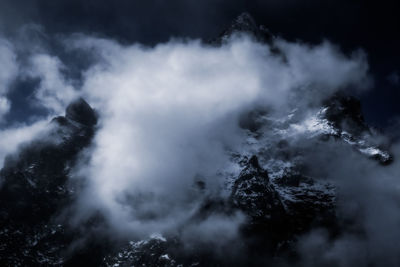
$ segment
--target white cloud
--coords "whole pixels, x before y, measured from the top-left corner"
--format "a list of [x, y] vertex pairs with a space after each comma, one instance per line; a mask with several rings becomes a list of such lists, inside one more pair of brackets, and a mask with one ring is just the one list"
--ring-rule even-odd
[[10, 104], [9, 100], [5, 97], [0, 97], [0, 121], [1, 119], [10, 109]]
[[63, 76], [62, 71], [65, 67], [61, 61], [57, 57], [42, 53], [40, 54], [35, 54], [30, 57], [29, 64], [24, 70], [24, 74], [31, 77], [40, 79], [40, 83], [35, 92], [35, 96], [37, 100], [36, 104], [46, 108], [51, 112], [58, 115], [63, 113], [66, 107], [72, 100], [78, 96], [78, 93], [68, 80]]
[[4, 163], [4, 159], [7, 155], [15, 152], [21, 144], [31, 141], [35, 137], [46, 128], [47, 123], [48, 124], [47, 120], [41, 120], [29, 125], [24, 124], [13, 126], [6, 129], [0, 130], [0, 169], [2, 168]]
[[301, 43], [292, 43], [282, 40], [277, 40], [276, 45], [285, 54], [289, 67], [288, 72], [291, 76], [292, 82], [301, 88], [310, 91], [304, 93], [302, 89], [300, 97], [308, 96], [312, 97], [312, 101], [317, 101], [322, 97], [329, 96], [339, 89], [345, 89], [350, 88], [357, 90], [362, 90], [367, 89], [371, 86], [372, 81], [368, 74], [368, 65], [365, 53], [361, 50], [354, 51], [349, 58], [340, 51], [338, 47], [326, 41], [317, 46], [313, 46]]
[[[195, 233], [201, 235], [205, 231], [215, 234], [225, 227], [230, 230], [224, 238], [227, 242], [236, 236], [238, 227], [243, 221], [242, 216], [226, 217], [222, 215], [198, 223], [185, 225], [196, 211], [205, 196], [193, 188], [194, 180], [200, 177], [205, 180], [208, 194], [218, 194], [222, 182], [217, 173], [228, 161], [227, 149], [235, 147], [244, 136], [238, 125], [238, 117], [244, 111], [259, 106], [267, 107], [274, 112], [287, 111], [290, 105], [305, 106], [314, 101], [320, 101], [337, 90], [349, 87], [366, 88], [370, 82], [367, 75], [368, 65], [361, 51], [348, 58], [327, 41], [316, 47], [277, 39], [274, 44], [282, 53], [272, 53], [266, 44], [257, 43], [245, 37], [235, 37], [221, 47], [210, 47], [197, 40], [183, 41], [175, 40], [149, 48], [138, 44], [122, 45], [112, 40], [94, 38], [81, 35], [66, 41], [67, 47], [84, 51], [99, 60], [84, 73], [82, 87], [78, 90], [63, 72], [66, 68], [59, 58], [42, 52], [30, 56], [29, 63], [24, 68], [24, 75], [41, 79], [35, 95], [38, 104], [48, 109], [51, 114], [62, 114], [70, 101], [81, 94], [100, 113], [100, 122], [93, 146], [85, 152], [90, 164], [76, 166], [76, 177], [85, 176], [89, 182], [77, 205], [75, 223], [99, 210], [105, 215], [114, 232], [142, 236], [154, 233], [175, 231], [184, 224], [184, 234]], [[25, 125], [0, 131], [1, 158], [17, 149], [18, 145], [35, 137], [45, 125], [44, 121], [39, 121], [29, 126]], [[0, 108], [7, 109], [7, 100], [0, 103]]]
[[[86, 209], [101, 209], [114, 227], [125, 233], [144, 234], [161, 231], [169, 231], [187, 219], [197, 205], [192, 189], [194, 177], [204, 177], [208, 186], [218, 191], [220, 181], [216, 173], [227, 161], [226, 148], [235, 146], [242, 133], [238, 128], [237, 119], [239, 113], [246, 109], [259, 105], [280, 111], [292, 104], [292, 96], [302, 94], [302, 98], [295, 99], [297, 105], [313, 100], [318, 101], [339, 89], [352, 85], [364, 87], [368, 84], [367, 73], [368, 66], [362, 54], [349, 58], [327, 42], [313, 47], [278, 40], [276, 44], [286, 56], [271, 53], [267, 45], [256, 43], [247, 38], [235, 38], [222, 47], [209, 47], [198, 41], [173, 41], [150, 48], [137, 45], [124, 46], [114, 41], [81, 36], [69, 42], [71, 46], [95, 54], [100, 61], [85, 72], [82, 93], [100, 113], [100, 126], [90, 156], [90, 164], [79, 169], [80, 175], [89, 177], [90, 185], [83, 201], [79, 203], [82, 213], [88, 214]], [[133, 200], [137, 195], [150, 196], [143, 202]]]

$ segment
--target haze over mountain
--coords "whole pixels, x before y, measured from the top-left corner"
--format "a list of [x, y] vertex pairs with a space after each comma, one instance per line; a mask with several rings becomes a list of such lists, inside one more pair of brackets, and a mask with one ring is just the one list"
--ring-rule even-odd
[[[370, 90], [373, 85], [366, 53], [361, 49], [345, 54], [338, 45], [325, 40], [317, 45], [288, 41], [274, 34], [274, 30], [258, 24], [250, 14], [244, 12], [216, 37], [207, 40], [175, 39], [149, 47], [139, 43], [122, 43], [114, 39], [81, 33], [58, 36], [57, 49], [40, 39], [33, 39], [28, 45], [19, 39], [1, 38], [0, 57], [6, 71], [0, 76], [1, 114], [7, 122], [2, 130], [0, 144], [3, 166], [0, 173], [0, 265], [13, 266], [329, 266], [399, 266], [399, 174], [397, 129], [386, 133], [369, 125], [364, 118], [360, 101], [354, 96]], [[16, 123], [9, 120], [14, 98], [8, 98], [12, 85], [19, 89], [29, 85], [36, 88], [29, 98], [27, 109], [34, 115]], [[41, 29], [30, 26], [22, 32], [41, 35]], [[80, 65], [71, 64], [78, 57]]]

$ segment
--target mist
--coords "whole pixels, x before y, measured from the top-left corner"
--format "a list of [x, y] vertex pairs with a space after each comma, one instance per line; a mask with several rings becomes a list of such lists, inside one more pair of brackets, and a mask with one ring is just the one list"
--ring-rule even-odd
[[[398, 214], [400, 202], [398, 191], [400, 187], [398, 178], [399, 164], [395, 162], [389, 166], [382, 166], [361, 156], [350, 149], [336, 145], [313, 150], [310, 167], [314, 164], [314, 172], [334, 183], [337, 188], [337, 215], [341, 231], [333, 235], [325, 229], [315, 229], [301, 238], [298, 246], [301, 253], [304, 266], [318, 266], [322, 265], [335, 266], [352, 266], [356, 265], [367, 266], [396, 266], [400, 263], [398, 244], [399, 233], [398, 226], [400, 218]], [[399, 157], [399, 144], [395, 143], [391, 148], [395, 158]]]
[[[316, 46], [275, 37], [272, 44], [261, 43], [246, 35], [235, 35], [219, 47], [209, 45], [200, 40], [176, 39], [150, 47], [138, 43], [122, 44], [115, 40], [95, 37], [84, 34], [72, 34], [60, 40], [69, 53], [82, 53], [94, 60], [88, 68], [81, 70], [79, 82], [68, 76], [68, 64], [64, 64], [61, 58], [45, 49], [28, 56], [26, 65], [19, 66], [12, 44], [7, 41], [0, 42], [0, 62], [10, 66], [9, 71], [0, 76], [0, 115], [7, 112], [12, 101], [6, 98], [9, 85], [15, 78], [34, 78], [40, 81], [33, 91], [30, 104], [42, 107], [52, 116], [61, 115], [72, 100], [82, 96], [99, 114], [97, 129], [92, 145], [81, 153], [80, 162], [72, 169], [71, 178], [85, 183], [70, 211], [69, 225], [77, 228], [98, 213], [106, 220], [104, 231], [110, 236], [136, 240], [146, 238], [154, 234], [180, 235], [189, 247], [196, 244], [210, 244], [220, 247], [240, 240], [240, 228], [247, 219], [242, 212], [213, 214], [201, 220], [192, 220], [206, 199], [229, 199], [224, 188], [226, 181], [221, 173], [224, 169], [232, 167], [231, 151], [240, 151], [249, 134], [239, 123], [243, 115], [254, 110], [263, 110], [271, 117], [282, 117], [297, 109], [304, 120], [325, 100], [340, 90], [354, 95], [362, 93], [373, 85], [365, 52], [358, 50], [346, 55], [338, 47], [327, 40]], [[302, 147], [310, 174], [333, 183], [337, 188], [337, 216], [344, 229], [334, 237], [324, 229], [315, 229], [299, 238], [297, 250], [303, 266], [318, 266], [322, 265], [345, 266], [375, 264], [400, 265], [397, 241], [400, 235], [397, 227], [400, 217], [396, 215], [399, 205], [397, 174], [400, 170], [397, 162], [389, 166], [382, 166], [333, 140], [315, 142], [296, 131], [284, 136], [294, 149]], [[48, 117], [34, 118], [30, 124], [8, 126], [1, 130], [1, 158], [18, 150], [20, 144], [34, 140], [38, 133], [47, 127]], [[267, 135], [269, 144], [276, 144], [281, 140], [274, 134]], [[396, 159], [400, 152], [398, 143], [392, 149]], [[205, 191], [195, 187], [198, 181], [205, 183]]]
[[[341, 89], [353, 88], [354, 92], [367, 89], [371, 82], [367, 74], [368, 66], [362, 51], [355, 52], [351, 57], [344, 56], [337, 47], [326, 41], [317, 46], [287, 42], [278, 38], [274, 44], [283, 52], [277, 54], [272, 52], [269, 45], [259, 43], [247, 36], [234, 36], [227, 43], [220, 47], [209, 46], [198, 40], [175, 40], [149, 48], [138, 44], [122, 45], [115, 41], [78, 35], [66, 41], [74, 49], [87, 51], [97, 56], [98, 61], [86, 71], [80, 92], [95, 108], [100, 114], [99, 128], [92, 147], [85, 156], [89, 163], [76, 169], [76, 176], [88, 178], [88, 185], [77, 204], [77, 211], [74, 223], [94, 212], [100, 211], [105, 214], [112, 230], [119, 234], [143, 237], [156, 233], [176, 233], [183, 225], [195, 231], [189, 221], [204, 199], [209, 196], [225, 197], [223, 190], [224, 178], [217, 174], [230, 164], [230, 151], [237, 150], [247, 134], [239, 125], [239, 117], [244, 113], [259, 107], [275, 114], [287, 113], [290, 108], [299, 107], [306, 109]], [[243, 219], [228, 218], [223, 220], [227, 228], [238, 229]], [[206, 193], [193, 193], [195, 182], [200, 178], [206, 184]], [[139, 197], [146, 201], [138, 201]]]

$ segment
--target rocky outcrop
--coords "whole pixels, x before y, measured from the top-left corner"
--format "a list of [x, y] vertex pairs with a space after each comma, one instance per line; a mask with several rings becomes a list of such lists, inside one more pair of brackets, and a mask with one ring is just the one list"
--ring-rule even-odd
[[96, 117], [94, 112], [91, 108], [82, 98], [68, 106], [65, 118], [61, 116], [53, 119], [49, 125], [47, 132], [31, 143], [23, 145], [16, 154], [7, 157], [3, 168], [0, 173], [2, 184], [0, 192], [0, 266], [20, 266], [57, 265], [64, 262], [63, 254], [73, 238], [73, 233], [68, 232], [63, 220], [58, 218], [64, 210], [76, 197], [77, 184], [69, 183], [69, 171], [79, 158], [79, 153], [90, 144], [95, 132]]
[[245, 212], [255, 221], [270, 221], [276, 218], [283, 218], [284, 214], [284, 209], [279, 196], [274, 187], [269, 180], [268, 173], [260, 167], [257, 156], [252, 156], [249, 161], [247, 166], [244, 168], [235, 182], [232, 191], [232, 198], [234, 205]]
[[80, 98], [79, 98], [74, 101], [67, 107], [66, 112], [65, 118], [82, 124], [86, 126], [90, 127], [94, 126], [97, 122], [97, 115], [95, 112], [84, 99]]

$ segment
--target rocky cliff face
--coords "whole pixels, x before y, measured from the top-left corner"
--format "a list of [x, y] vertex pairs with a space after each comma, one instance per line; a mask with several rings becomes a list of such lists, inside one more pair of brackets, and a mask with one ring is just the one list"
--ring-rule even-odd
[[72, 183], [69, 179], [70, 168], [75, 165], [79, 154], [84, 148], [89, 146], [95, 132], [96, 114], [84, 100], [80, 99], [68, 106], [66, 116], [55, 117], [48, 126], [48, 130], [34, 142], [23, 145], [15, 155], [11, 155], [6, 158], [4, 166], [0, 173], [2, 184], [0, 191], [0, 266], [17, 266], [56, 265], [64, 262], [63, 255], [76, 234], [68, 230], [60, 218], [66, 207], [74, 201], [79, 185]]
[[[292, 110], [278, 118], [269, 115], [267, 111], [253, 110], [243, 114], [240, 125], [247, 136], [239, 151], [230, 151], [232, 168], [222, 172], [226, 181], [227, 199], [206, 199], [192, 219], [212, 213], [231, 214], [239, 210], [246, 218], [241, 229], [241, 251], [245, 251], [246, 256], [233, 258], [217, 256], [210, 250], [188, 250], [179, 235], [167, 236], [155, 235], [143, 240], [117, 241], [96, 234], [84, 242], [80, 242], [80, 233], [103, 221], [101, 215], [92, 219], [78, 230], [65, 224], [68, 209], [79, 193], [81, 184], [70, 179], [71, 168], [76, 164], [80, 153], [90, 145], [96, 131], [97, 115], [82, 98], [68, 105], [65, 116], [53, 118], [44, 137], [22, 146], [17, 154], [8, 156], [0, 173], [2, 184], [0, 191], [0, 266], [74, 265], [110, 266], [260, 266], [275, 258], [285, 257], [295, 262], [296, 256], [293, 247], [299, 235], [314, 227], [325, 227], [334, 235], [340, 231], [335, 212], [337, 194], [335, 186], [321, 177], [315, 177], [307, 171], [308, 164], [313, 164], [305, 155], [301, 142], [335, 142], [384, 165], [391, 164], [393, 158], [385, 146], [375, 141], [377, 133], [364, 122], [359, 101], [352, 97], [341, 94], [336, 94], [322, 103], [320, 107], [314, 109], [315, 113], [299, 116], [301, 110]], [[248, 14], [243, 14], [212, 43], [219, 44], [235, 32], [244, 32], [263, 42], [268, 42], [272, 37], [264, 27], [258, 27]], [[205, 183], [200, 180], [196, 185], [204, 191]], [[300, 142], [291, 142], [293, 135], [299, 138]]]

